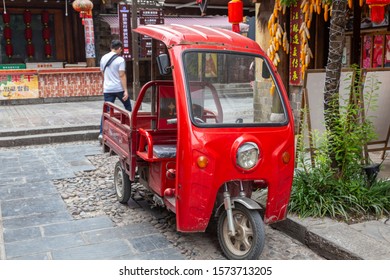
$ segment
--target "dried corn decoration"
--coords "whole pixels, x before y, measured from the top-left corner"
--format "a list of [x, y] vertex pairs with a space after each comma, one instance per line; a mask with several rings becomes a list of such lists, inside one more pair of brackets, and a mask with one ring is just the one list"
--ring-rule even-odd
[[[328, 21], [331, 16], [332, 10], [332, 0], [275, 0], [274, 8], [268, 22], [268, 28], [271, 38], [267, 52], [268, 55], [275, 66], [279, 64], [280, 60], [278, 52], [282, 48], [288, 55], [289, 53], [290, 46], [286, 30], [286, 26], [282, 27], [279, 20], [279, 17], [285, 15], [286, 9], [298, 1], [298, 4], [302, 13], [302, 22], [299, 30], [301, 51], [300, 54], [300, 62], [302, 77], [304, 80], [305, 73], [310, 63], [311, 59], [313, 59], [313, 53], [309, 46], [310, 34], [310, 29], [315, 12], [319, 17], [322, 13], [325, 21]], [[353, 10], [353, 0], [348, 0], [348, 7]], [[359, 5], [363, 6], [365, 0], [359, 0]]]
[[[267, 51], [267, 55], [271, 60], [273, 64], [274, 64], [276, 68], [280, 61], [280, 57], [278, 53], [281, 48], [287, 54], [289, 54], [289, 43], [285, 24], [284, 28], [281, 26], [279, 18], [280, 15], [285, 15], [287, 7], [287, 4], [281, 4], [282, 0], [276, 0], [274, 6], [273, 13], [272, 13], [268, 22], [268, 28], [271, 38], [269, 43], [269, 47]], [[273, 82], [270, 89], [270, 95], [272, 96], [275, 91], [275, 85]]]
[[309, 30], [312, 22], [314, 12], [321, 14], [321, 8], [322, 2], [319, 0], [303, 0], [301, 3], [300, 8], [302, 12], [303, 18], [299, 31], [300, 36], [301, 50], [300, 56], [301, 66], [302, 79], [304, 79], [306, 69], [307, 69], [313, 56], [313, 54], [309, 46], [310, 34]]
[[287, 36], [286, 28], [281, 26], [279, 19], [280, 14], [285, 15], [286, 10], [287, 6], [286, 4], [281, 4], [282, 0], [276, 0], [273, 11], [268, 22], [268, 28], [271, 38], [267, 52], [268, 56], [276, 67], [280, 63], [280, 58], [278, 53], [281, 47], [288, 55], [289, 51], [289, 44]]

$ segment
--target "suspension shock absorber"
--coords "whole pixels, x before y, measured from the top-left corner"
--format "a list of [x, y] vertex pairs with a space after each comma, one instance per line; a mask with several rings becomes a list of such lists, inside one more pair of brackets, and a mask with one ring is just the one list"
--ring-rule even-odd
[[236, 234], [234, 224], [232, 210], [232, 206], [230, 196], [230, 192], [229, 194], [227, 183], [225, 183], [223, 197], [224, 195], [224, 205], [227, 215], [228, 226], [229, 232], [230, 235], [233, 236]]
[[246, 193], [245, 193], [242, 181], [239, 181], [240, 185], [240, 191], [239, 196], [242, 197], [246, 197]]

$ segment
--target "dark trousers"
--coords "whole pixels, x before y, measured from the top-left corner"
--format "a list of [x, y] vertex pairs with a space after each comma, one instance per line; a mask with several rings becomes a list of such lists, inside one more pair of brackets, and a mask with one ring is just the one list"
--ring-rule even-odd
[[[114, 103], [117, 97], [120, 101], [121, 101], [125, 108], [127, 110], [131, 112], [132, 110], [130, 99], [130, 96], [125, 102], [123, 99], [124, 91], [120, 91], [122, 92], [108, 93], [104, 93], [104, 101]], [[102, 133], [102, 120], [101, 118], [100, 133], [101, 135]]]

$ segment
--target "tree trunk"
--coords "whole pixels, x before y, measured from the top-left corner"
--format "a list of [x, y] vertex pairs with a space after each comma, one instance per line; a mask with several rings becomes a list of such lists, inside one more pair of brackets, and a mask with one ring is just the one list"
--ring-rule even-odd
[[[342, 63], [342, 59], [345, 37], [346, 22], [347, 4], [347, 0], [333, 0], [332, 7], [332, 14], [330, 23], [329, 44], [328, 61], [327, 61], [325, 82], [324, 97], [325, 122], [326, 128], [329, 133], [336, 133], [335, 129], [336, 122], [339, 118], [339, 91]], [[331, 148], [335, 146], [330, 140], [330, 157], [332, 161], [332, 167], [337, 169], [340, 165], [337, 163], [335, 149]]]

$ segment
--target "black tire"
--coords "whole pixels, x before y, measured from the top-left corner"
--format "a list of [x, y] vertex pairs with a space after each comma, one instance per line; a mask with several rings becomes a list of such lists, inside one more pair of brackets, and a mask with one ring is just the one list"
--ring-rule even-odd
[[114, 185], [116, 193], [117, 199], [120, 203], [125, 204], [127, 203], [130, 198], [131, 194], [131, 182], [128, 175], [122, 167], [121, 163], [118, 161], [115, 166], [114, 173]]
[[233, 220], [235, 224], [236, 236], [229, 236], [228, 230], [227, 214], [225, 210], [219, 217], [217, 231], [218, 239], [222, 250], [228, 259], [237, 260], [249, 260], [258, 259], [262, 252], [264, 247], [265, 239], [264, 225], [261, 216], [257, 210], [250, 210], [237, 202], [233, 210]]

